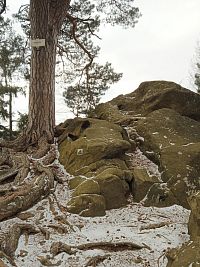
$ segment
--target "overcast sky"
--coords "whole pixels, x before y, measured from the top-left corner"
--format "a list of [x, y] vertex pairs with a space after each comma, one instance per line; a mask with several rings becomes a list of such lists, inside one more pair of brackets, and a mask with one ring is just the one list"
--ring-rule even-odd
[[[176, 82], [189, 89], [193, 89], [189, 78], [189, 74], [192, 70], [192, 60], [194, 56], [198, 40], [200, 40], [200, 18], [199, 14], [200, 6], [200, 0], [135, 0], [135, 6], [139, 6], [142, 16], [134, 29], [124, 30], [118, 27], [103, 27], [99, 34], [103, 38], [100, 43], [101, 47], [100, 62], [104, 63], [107, 61], [111, 62], [116, 71], [123, 73], [123, 78], [109, 90], [103, 99], [103, 101], [111, 99], [120, 94], [124, 94], [135, 90], [141, 82], [149, 80], [168, 80]], [[65, 112], [66, 108], [62, 101], [61, 94], [57, 96], [57, 121], [61, 121], [66, 118]], [[19, 6], [19, 3], [23, 4], [30, 1], [24, 0], [12, 1], [8, 0], [8, 5], [15, 7], [15, 12]], [[17, 107], [20, 108], [16, 101]]]

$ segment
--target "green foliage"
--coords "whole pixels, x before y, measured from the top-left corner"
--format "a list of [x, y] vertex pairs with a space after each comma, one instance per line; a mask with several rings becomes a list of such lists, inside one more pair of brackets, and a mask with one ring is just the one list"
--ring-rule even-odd
[[[121, 78], [122, 74], [115, 73], [110, 63], [107, 63], [103, 66], [95, 63], [95, 60], [98, 56], [100, 48], [95, 43], [96, 38], [100, 39], [97, 35], [101, 24], [109, 24], [113, 26], [118, 25], [125, 28], [130, 27], [134, 27], [141, 15], [138, 8], [134, 7], [134, 0], [99, 0], [95, 1], [85, 0], [72, 0], [65, 20], [62, 27], [58, 41], [57, 56], [57, 82], [60, 76], [62, 77], [65, 83], [64, 99], [66, 103], [76, 116], [82, 114], [86, 114], [96, 106], [99, 102], [101, 97], [112, 83], [116, 82]], [[27, 36], [30, 36], [30, 22], [28, 17], [29, 11], [29, 5], [25, 5], [20, 8], [19, 12], [14, 16], [21, 22], [22, 28]]]
[[104, 95], [106, 90], [108, 90], [109, 86], [118, 81], [122, 77], [122, 73], [115, 73], [110, 63], [106, 63], [104, 66], [96, 63], [93, 63], [87, 73], [86, 78], [78, 82], [74, 85], [68, 86], [65, 90], [63, 94], [65, 102], [73, 113], [78, 117], [81, 113], [86, 115], [94, 109], [99, 102], [102, 95]]
[[24, 73], [24, 59], [23, 52], [24, 40], [20, 35], [16, 34], [13, 28], [12, 21], [9, 19], [5, 19], [0, 16], [0, 117], [5, 120], [9, 118], [9, 123], [10, 139], [12, 136], [12, 98], [17, 96], [18, 93], [24, 93], [24, 90], [20, 87], [15, 85], [19, 81], [20, 73]]
[[14, 75], [20, 71], [23, 71], [24, 64], [23, 49], [24, 45], [24, 41], [22, 37], [20, 35], [16, 34], [14, 30], [12, 25], [12, 21], [9, 19], [4, 20], [3, 17], [0, 17], [0, 67], [1, 81], [3, 77], [3, 81], [6, 85], [7, 82], [11, 82], [13, 79], [13, 75]]
[[28, 123], [28, 114], [24, 113], [22, 113], [18, 112], [19, 116], [18, 123], [17, 122], [17, 127], [19, 132], [23, 131], [26, 127]]
[[2, 14], [6, 9], [6, 0], [0, 0], [0, 14]]
[[197, 70], [197, 71], [195, 75], [195, 84], [197, 87], [197, 92], [200, 93], [200, 63], [198, 63], [196, 64]]
[[96, 8], [97, 8], [97, 11], [103, 14], [103, 21], [112, 25], [119, 25], [125, 28], [130, 27], [128, 26], [134, 27], [135, 25], [138, 21], [138, 18], [142, 15], [139, 13], [139, 9], [133, 6], [134, 1], [132, 0], [106, 0], [108, 1], [102, 0], [98, 0]]
[[1, 117], [4, 121], [7, 117], [8, 119], [8, 113], [7, 109], [8, 101], [6, 101], [4, 95], [5, 97], [5, 93], [7, 93], [7, 92], [1, 82], [0, 85], [0, 119]]

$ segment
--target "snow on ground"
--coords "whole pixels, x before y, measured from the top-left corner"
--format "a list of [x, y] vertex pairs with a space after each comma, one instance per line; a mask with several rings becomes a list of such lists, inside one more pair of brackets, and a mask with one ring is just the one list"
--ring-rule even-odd
[[[161, 182], [161, 174], [158, 168], [158, 166], [145, 156], [139, 148], [135, 148], [137, 149], [131, 153], [126, 153], [127, 156], [129, 156], [130, 160], [129, 160], [131, 164], [131, 168], [137, 167], [141, 168], [146, 169], [147, 173], [151, 176], [156, 176]], [[154, 153], [149, 151], [148, 153]]]
[[[130, 196], [128, 205], [124, 207], [107, 211], [104, 217], [86, 218], [73, 214], [68, 213], [66, 209], [66, 205], [72, 193], [68, 187], [68, 180], [72, 178], [57, 161], [56, 164], [59, 166], [57, 174], [64, 183], [55, 183], [55, 191], [38, 203], [32, 208], [22, 213], [26, 218], [20, 216], [1, 222], [0, 223], [0, 234], [7, 232], [10, 226], [16, 223], [24, 223], [33, 225], [40, 231], [36, 234], [27, 236], [25, 233], [20, 237], [17, 249], [15, 253], [15, 262], [17, 267], [36, 267], [49, 266], [72, 267], [84, 267], [88, 266], [109, 267], [166, 267], [167, 263], [167, 259], [164, 253], [170, 248], [174, 248], [189, 240], [187, 225], [190, 212], [182, 207], [177, 205], [165, 208], [145, 207], [140, 203], [134, 203]], [[55, 242], [61, 242], [71, 246], [75, 246], [83, 244], [103, 242], [109, 242], [113, 244], [125, 242], [131, 242], [141, 247], [140, 249], [120, 249], [122, 250], [112, 249], [111, 251], [104, 249], [92, 249], [84, 250], [76, 249], [75, 253], [71, 255], [64, 252], [53, 257], [50, 251], [51, 246]], [[160, 176], [157, 166], [143, 155], [141, 151], [137, 149], [134, 153], [130, 153], [130, 158], [133, 167], [142, 167], [147, 169], [151, 175], [155, 175]], [[6, 261], [4, 261], [8, 267], [12, 266]]]
[[[23, 234], [20, 238], [18, 246], [15, 255], [15, 262], [18, 267], [39, 267], [44, 266], [79, 267], [94, 266], [105, 267], [165, 267], [167, 263], [165, 252], [168, 248], [174, 248], [189, 240], [189, 236], [187, 233], [187, 224], [189, 216], [189, 211], [180, 206], [175, 205], [167, 208], [144, 207], [139, 203], [134, 203], [130, 200], [128, 205], [122, 208], [107, 211], [105, 216], [93, 218], [86, 218], [67, 213], [64, 208], [70, 196], [66, 178], [65, 185], [57, 184], [55, 192], [47, 198], [38, 203], [32, 208], [27, 211], [34, 216], [29, 218], [25, 221], [18, 218], [14, 218], [0, 223], [0, 230], [4, 232], [14, 223], [28, 223], [41, 228], [49, 233], [49, 236], [41, 233], [27, 236]], [[145, 248], [134, 250], [110, 251], [99, 249], [90, 249], [86, 251], [79, 250], [74, 254], [61, 253], [53, 258], [50, 252], [50, 248], [53, 242], [60, 241], [69, 245], [76, 245], [88, 243], [105, 242], [117, 243], [118, 242], [132, 242]], [[96, 256], [101, 256], [103, 261], [89, 264], [88, 262]], [[49, 260], [48, 265], [44, 260], [44, 258]]]

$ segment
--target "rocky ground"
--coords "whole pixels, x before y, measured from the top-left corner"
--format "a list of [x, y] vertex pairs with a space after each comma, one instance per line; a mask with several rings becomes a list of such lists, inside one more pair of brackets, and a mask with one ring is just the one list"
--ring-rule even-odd
[[24, 153], [4, 148], [0, 151], [0, 267], [13, 266], [23, 267], [56, 266], [100, 266], [135, 267], [198, 267], [200, 263], [200, 126], [200, 96], [172, 82], [162, 81], [144, 82], [133, 93], [120, 96], [107, 103], [98, 106], [90, 118], [78, 118], [66, 120], [55, 128], [56, 145], [49, 145], [44, 138], [40, 140], [38, 147], [31, 147]]
[[[119, 266], [127, 267], [158, 266], [162, 267], [166, 266], [169, 248], [174, 248], [189, 240], [187, 225], [190, 212], [182, 207], [175, 205], [167, 208], [145, 207], [140, 203], [134, 203], [130, 196], [129, 200], [129, 204], [124, 207], [107, 211], [105, 216], [92, 218], [88, 217], [86, 218], [66, 212], [66, 204], [72, 192], [68, 187], [68, 180], [73, 178], [61, 168], [60, 175], [63, 178], [64, 184], [57, 183], [56, 190], [33, 207], [25, 212], [18, 214], [17, 218], [7, 220], [0, 223], [1, 235], [9, 234], [10, 229], [22, 226], [23, 230], [20, 236], [18, 244], [16, 244], [16, 251], [10, 251], [10, 256], [15, 256], [6, 260], [1, 254], [1, 259], [0, 266], [36, 267], [47, 266], [67, 266], [71, 267], [80, 266]], [[30, 231], [25, 226], [31, 227], [32, 231]]]

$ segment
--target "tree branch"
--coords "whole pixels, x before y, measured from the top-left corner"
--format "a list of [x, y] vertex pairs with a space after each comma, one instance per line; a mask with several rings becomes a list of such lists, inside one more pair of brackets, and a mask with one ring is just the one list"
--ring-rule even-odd
[[0, 16], [6, 9], [6, 0], [2, 0], [4, 1], [1, 1], [2, 6], [0, 12]]
[[88, 56], [90, 60], [90, 62], [86, 65], [84, 69], [89, 68], [89, 65], [90, 67], [92, 63], [94, 58], [91, 54], [78, 39], [76, 35], [77, 23], [77, 18], [76, 18], [72, 16], [68, 13], [67, 12], [67, 17], [70, 22], [71, 22], [72, 26], [72, 34], [73, 38], [78, 45]]

